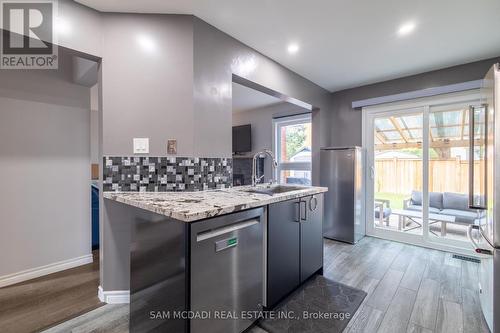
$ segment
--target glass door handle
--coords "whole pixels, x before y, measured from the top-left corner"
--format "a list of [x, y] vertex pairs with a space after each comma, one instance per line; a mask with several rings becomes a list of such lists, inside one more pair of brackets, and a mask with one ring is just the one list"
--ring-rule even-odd
[[473, 106], [469, 106], [469, 185], [469, 193], [468, 202], [469, 208], [473, 208], [474, 204], [474, 148], [475, 126], [475, 115]]

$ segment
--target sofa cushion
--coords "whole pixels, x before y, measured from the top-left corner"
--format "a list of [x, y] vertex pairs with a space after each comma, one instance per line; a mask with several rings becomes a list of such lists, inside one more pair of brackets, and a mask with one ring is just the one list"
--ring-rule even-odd
[[[418, 205], [410, 205], [406, 208], [409, 210], [416, 211], [422, 211], [422, 206]], [[440, 213], [440, 210], [434, 207], [429, 207], [429, 213]]]
[[439, 192], [430, 192], [429, 195], [429, 203], [430, 207], [433, 207], [439, 209], [443, 209], [443, 194]]
[[479, 216], [476, 212], [460, 210], [452, 209], [444, 209], [439, 213], [445, 215], [455, 216], [456, 220], [456, 222], [467, 223], [468, 223], [472, 224]]
[[[429, 206], [435, 208], [439, 210], [443, 209], [443, 194], [439, 192], [430, 192], [429, 195]], [[412, 205], [422, 206], [422, 192], [420, 191], [412, 191], [411, 197], [411, 201]]]
[[412, 191], [411, 196], [411, 201], [412, 205], [416, 205], [421, 206], [422, 204], [422, 192], [418, 191]]
[[446, 192], [444, 192], [443, 197], [443, 209], [448, 209], [466, 211], [470, 211], [469, 207], [468, 196], [465, 194]]

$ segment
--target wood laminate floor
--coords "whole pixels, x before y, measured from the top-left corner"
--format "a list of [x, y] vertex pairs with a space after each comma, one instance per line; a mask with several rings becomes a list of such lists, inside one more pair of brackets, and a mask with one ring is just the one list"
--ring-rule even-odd
[[[481, 312], [477, 290], [477, 264], [451, 258], [453, 254], [369, 237], [365, 238], [355, 245], [325, 240], [324, 255], [324, 276], [329, 278], [366, 291], [368, 295], [343, 333], [366, 332], [420, 332], [424, 333], [453, 332], [477, 333], [489, 332]], [[53, 328], [46, 333], [79, 332], [127, 332], [128, 316], [128, 307], [124, 305], [108, 305]], [[250, 330], [251, 333], [266, 333], [261, 329], [256, 327]]]
[[343, 333], [366, 332], [429, 332], [471, 333], [490, 332], [480, 309], [477, 281], [478, 264], [453, 258], [451, 253], [428, 249], [369, 237], [354, 245], [325, 240], [325, 276], [351, 286], [363, 289], [369, 294]]
[[99, 283], [99, 259], [95, 251], [93, 263], [70, 269], [3, 288], [0, 288], [0, 333], [19, 333], [38, 332], [45, 328], [52, 326], [83, 314], [103, 305], [97, 297], [97, 290]]

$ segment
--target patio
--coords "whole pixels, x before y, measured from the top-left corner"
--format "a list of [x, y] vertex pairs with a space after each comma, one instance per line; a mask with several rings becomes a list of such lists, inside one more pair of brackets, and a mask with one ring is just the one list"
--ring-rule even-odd
[[[451, 239], [463, 241], [467, 241], [467, 226], [464, 225], [448, 223], [446, 227], [446, 238]], [[388, 226], [385, 221], [384, 224], [380, 226], [379, 220], [375, 218], [375, 227], [378, 228], [396, 231], [399, 231], [398, 227], [399, 221], [399, 216], [395, 214], [391, 214], [388, 220]], [[414, 234], [422, 235], [422, 228], [416, 223], [408, 219], [407, 220], [406, 228], [405, 226], [402, 231], [403, 232]], [[440, 237], [441, 233], [441, 223], [430, 224], [430, 235]], [[422, 219], [415, 219], [421, 224], [422, 224]]]

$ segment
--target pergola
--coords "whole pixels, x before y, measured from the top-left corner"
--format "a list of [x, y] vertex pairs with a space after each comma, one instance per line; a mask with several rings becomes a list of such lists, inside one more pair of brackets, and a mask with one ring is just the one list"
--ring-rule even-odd
[[[421, 112], [413, 114], [383, 117], [375, 119], [375, 150], [389, 150], [411, 148], [422, 148], [423, 134], [423, 117]], [[441, 157], [448, 157], [450, 148], [455, 147], [469, 147], [469, 109], [456, 109], [458, 110], [434, 111], [429, 112], [429, 147], [434, 148]], [[482, 120], [477, 113], [475, 121], [477, 125], [484, 124], [484, 117]], [[476, 126], [475, 141], [480, 138], [479, 128], [483, 128], [483, 126]]]

